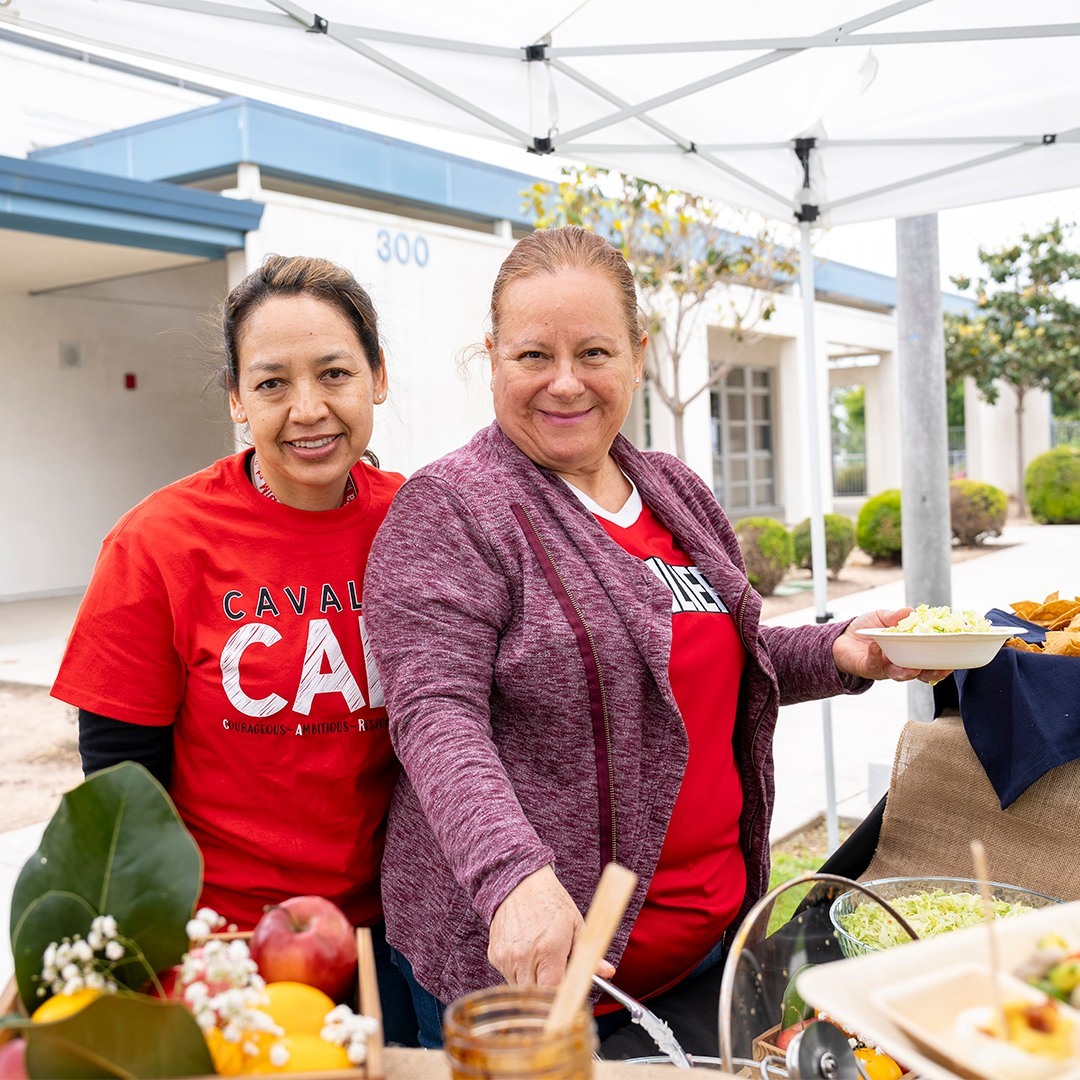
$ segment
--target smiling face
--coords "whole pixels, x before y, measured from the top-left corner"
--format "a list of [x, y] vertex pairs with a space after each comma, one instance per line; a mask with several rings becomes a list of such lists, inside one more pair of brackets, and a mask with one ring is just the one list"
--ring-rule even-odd
[[609, 456], [610, 446], [626, 418], [643, 366], [646, 335], [637, 340], [630, 334], [619, 289], [607, 274], [597, 270], [565, 269], [516, 278], [506, 285], [499, 302], [498, 339], [486, 341], [492, 361], [495, 415], [504, 433], [536, 463], [550, 469], [595, 497], [617, 470]]
[[232, 419], [249, 426], [260, 469], [271, 489], [283, 504], [306, 510], [328, 509], [340, 506], [348, 473], [367, 448], [373, 425], [373, 404], [386, 396], [385, 364], [373, 371], [353, 326], [335, 306], [306, 294], [267, 299], [248, 314], [238, 334], [236, 385], [229, 390]]

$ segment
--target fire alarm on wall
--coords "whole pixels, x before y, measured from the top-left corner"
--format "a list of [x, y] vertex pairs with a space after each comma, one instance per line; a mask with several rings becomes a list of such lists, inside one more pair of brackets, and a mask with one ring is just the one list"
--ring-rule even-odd
[[126, 373], [124, 377], [124, 384], [126, 389], [131, 390], [136, 389], [137, 383], [136, 374], [132, 373]]

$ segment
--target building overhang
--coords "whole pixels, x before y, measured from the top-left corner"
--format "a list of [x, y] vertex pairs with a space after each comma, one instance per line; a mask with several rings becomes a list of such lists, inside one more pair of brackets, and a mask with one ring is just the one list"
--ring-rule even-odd
[[226, 252], [244, 248], [245, 233], [258, 227], [263, 209], [261, 204], [163, 183], [140, 181], [34, 160], [0, 157], [0, 228], [213, 259], [223, 258]]
[[83, 140], [33, 152], [33, 161], [60, 164], [131, 180], [210, 185], [216, 178], [234, 177], [240, 164], [257, 164], [263, 178], [351, 194], [361, 203], [365, 197], [395, 205], [418, 216], [426, 210], [486, 223], [505, 220], [523, 228], [532, 228], [522, 209], [522, 192], [537, 181], [533, 176], [260, 102], [234, 96], [214, 105]]

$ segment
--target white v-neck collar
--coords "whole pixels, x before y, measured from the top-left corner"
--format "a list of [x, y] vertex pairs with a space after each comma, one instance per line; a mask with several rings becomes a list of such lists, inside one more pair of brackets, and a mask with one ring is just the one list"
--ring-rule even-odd
[[601, 506], [588, 495], [564, 478], [561, 478], [584, 506], [596, 516], [614, 524], [621, 528], [628, 528], [634, 525], [642, 511], [643, 505], [640, 494], [635, 484], [630, 478], [626, 477], [631, 487], [631, 492], [623, 506], [616, 512], [610, 511]]

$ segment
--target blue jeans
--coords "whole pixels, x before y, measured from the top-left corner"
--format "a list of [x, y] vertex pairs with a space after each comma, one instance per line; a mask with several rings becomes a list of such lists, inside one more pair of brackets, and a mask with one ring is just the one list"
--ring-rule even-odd
[[417, 982], [408, 959], [391, 946], [389, 950], [391, 960], [398, 970], [403, 981], [411, 995], [411, 1001], [418, 1028], [418, 1044], [425, 1049], [441, 1049], [443, 1045], [442, 1021], [446, 1006]]
[[412, 1047], [417, 1047], [417, 1019], [408, 985], [401, 972], [392, 961], [391, 950], [385, 939], [385, 925], [381, 922], [370, 928], [376, 967], [377, 982], [383, 1017], [384, 1043]]
[[[419, 1045], [428, 1049], [441, 1049], [443, 1045], [442, 1021], [446, 1006], [417, 982], [408, 959], [402, 954], [391, 947], [389, 951], [392, 961], [398, 968], [412, 995], [412, 1002], [419, 1028]], [[596, 1018], [598, 1040], [602, 1042], [630, 1022], [629, 1012], [621, 1008], [616, 1011]], [[687, 977], [685, 981], [701, 975], [723, 961], [725, 949], [721, 940]]]

